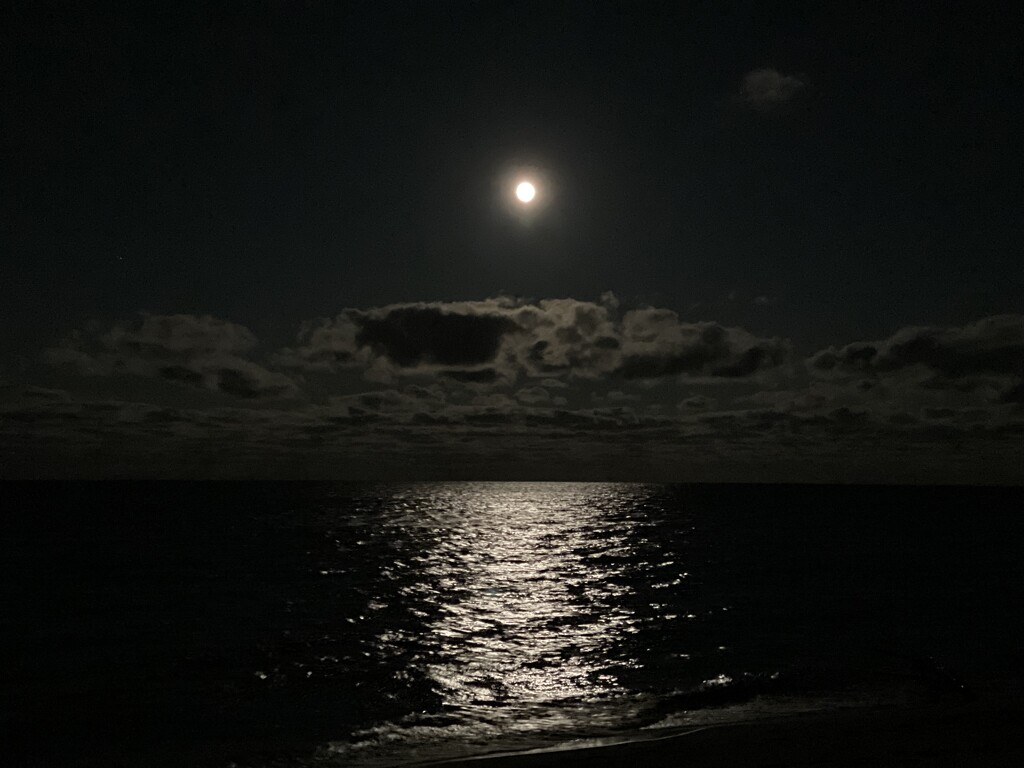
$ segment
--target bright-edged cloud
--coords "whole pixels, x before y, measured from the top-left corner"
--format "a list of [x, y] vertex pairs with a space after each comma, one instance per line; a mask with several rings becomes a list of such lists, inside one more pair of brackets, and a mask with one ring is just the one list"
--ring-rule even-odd
[[274, 359], [282, 367], [306, 370], [364, 369], [371, 378], [386, 380], [409, 375], [441, 376], [467, 383], [509, 383], [521, 378], [564, 380], [614, 378], [645, 380], [680, 378], [737, 379], [784, 365], [789, 356], [790, 344], [779, 338], [759, 338], [740, 328], [727, 328], [714, 323], [687, 323], [671, 310], [647, 307], [621, 311], [612, 296], [597, 302], [557, 299], [528, 302], [503, 297], [483, 301], [398, 305], [365, 310], [348, 309], [337, 316], [303, 327], [296, 346], [281, 351]]

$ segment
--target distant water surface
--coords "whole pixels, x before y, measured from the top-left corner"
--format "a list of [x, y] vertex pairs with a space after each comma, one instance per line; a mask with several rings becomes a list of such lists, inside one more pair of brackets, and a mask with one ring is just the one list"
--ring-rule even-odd
[[16, 734], [11, 752], [25, 764], [155, 764], [371, 766], [628, 734], [640, 729], [842, 706], [897, 706], [1020, 693], [1021, 654], [1015, 616], [1024, 591], [1022, 493], [1017, 489], [518, 483], [426, 483], [403, 485], [345, 485], [285, 483], [71, 483], [4, 485], [1, 595], [9, 620], [1, 626], [3, 726]]

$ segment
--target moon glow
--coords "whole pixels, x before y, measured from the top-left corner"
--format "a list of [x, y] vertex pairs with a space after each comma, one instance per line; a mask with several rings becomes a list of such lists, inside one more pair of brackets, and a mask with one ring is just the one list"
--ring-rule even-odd
[[536, 189], [534, 185], [528, 181], [522, 181], [517, 185], [515, 190], [516, 196], [521, 203], [528, 203], [532, 201], [536, 194]]

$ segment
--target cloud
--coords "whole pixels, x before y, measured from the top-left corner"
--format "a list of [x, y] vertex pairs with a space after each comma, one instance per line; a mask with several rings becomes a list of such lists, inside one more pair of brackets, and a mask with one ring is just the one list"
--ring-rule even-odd
[[516, 399], [521, 403], [528, 405], [534, 405], [549, 404], [552, 399], [550, 393], [542, 387], [538, 386], [524, 387], [516, 392]]
[[464, 370], [442, 370], [440, 373], [441, 376], [460, 382], [466, 383], [489, 384], [496, 382], [499, 377], [497, 371], [492, 368], [482, 368], [484, 369]]
[[646, 379], [674, 376], [735, 379], [752, 376], [762, 370], [779, 367], [787, 361], [790, 353], [789, 342], [776, 338], [759, 338], [740, 328], [727, 328], [714, 323], [681, 323], [675, 314], [666, 310], [640, 310], [628, 314], [624, 321], [626, 352], [616, 373], [625, 379]]
[[647, 380], [680, 377], [729, 379], [744, 378], [781, 365], [789, 358], [789, 342], [776, 338], [759, 338], [740, 328], [727, 328], [714, 323], [685, 323], [671, 310], [649, 307], [621, 311], [613, 297], [603, 296], [600, 303], [558, 298], [531, 302], [502, 297], [482, 301], [393, 305], [365, 310], [347, 309], [332, 319], [322, 319], [301, 328], [296, 346], [281, 350], [273, 359], [282, 367], [310, 371], [362, 369], [366, 378], [385, 382], [408, 376], [437, 376], [469, 384], [508, 384], [521, 378], [540, 379], [550, 389], [569, 379], [604, 379]]
[[[138, 320], [74, 332], [45, 355], [56, 368], [38, 380], [0, 383], [0, 466], [7, 477], [70, 473], [141, 476], [412, 477], [536, 477], [696, 479], [839, 479], [1005, 481], [1019, 476], [1024, 430], [1024, 317], [1004, 314], [957, 327], [904, 327], [885, 340], [832, 346], [810, 355], [803, 368], [790, 366], [790, 342], [711, 322], [688, 322], [661, 306], [624, 307], [608, 295], [596, 302], [571, 299], [522, 300], [505, 297], [463, 302], [437, 302], [354, 309], [303, 325], [294, 344], [265, 362], [256, 337], [245, 327], [206, 315], [141, 316]], [[126, 387], [125, 375], [148, 377], [151, 385]], [[131, 391], [138, 402], [96, 399]], [[179, 396], [188, 392], [220, 392], [221, 398]], [[69, 371], [92, 376], [91, 383], [75, 382]]]
[[424, 362], [448, 366], [473, 366], [492, 362], [498, 351], [502, 337], [519, 328], [509, 317], [498, 314], [487, 313], [449, 312], [442, 306], [410, 306], [394, 308], [383, 314], [358, 316], [358, 330], [355, 339], [357, 345], [370, 348], [375, 354], [385, 356], [402, 368], [414, 367]]
[[101, 339], [105, 347], [112, 349], [129, 350], [147, 354], [186, 354], [191, 356], [222, 353], [243, 354], [253, 349], [257, 343], [255, 336], [245, 327], [207, 315], [154, 315], [144, 314], [139, 321], [129, 324], [115, 324]]
[[685, 413], [712, 410], [716, 408], [718, 403], [714, 398], [710, 398], [702, 395], [694, 395], [678, 403], [676, 407], [681, 412]]
[[271, 360], [276, 367], [299, 370], [329, 372], [341, 368], [359, 365], [355, 357], [358, 346], [356, 339], [358, 327], [352, 320], [351, 313], [346, 312], [333, 319], [322, 318], [304, 323], [298, 334], [298, 345], [293, 348], [284, 348], [272, 355]]
[[785, 75], [775, 69], [769, 68], [762, 68], [750, 72], [745, 75], [742, 82], [740, 92], [741, 97], [746, 104], [755, 109], [766, 109], [790, 101], [805, 87], [806, 83], [798, 77], [791, 75]]
[[263, 408], [230, 407], [174, 408], [139, 402], [81, 400], [23, 390], [0, 404], [0, 463], [4, 476], [274, 477], [372, 478], [429, 477], [531, 477], [608, 479], [743, 479], [802, 480], [850, 479], [852, 471], [864, 479], [891, 480], [1018, 479], [1024, 420], [994, 421], [985, 412], [935, 408], [917, 417], [885, 418], [866, 407], [826, 405], [814, 412], [791, 412], [772, 407], [718, 410], [712, 401], [686, 402], [679, 416], [663, 416], [631, 404], [569, 409], [546, 400], [540, 388], [524, 387], [513, 397], [497, 392], [476, 394], [470, 401], [453, 402], [437, 389], [413, 385], [336, 397], [321, 405], [299, 400]]
[[44, 358], [52, 366], [73, 368], [86, 375], [103, 376], [126, 374], [155, 378], [190, 387], [201, 388], [240, 398], [291, 397], [299, 392], [293, 380], [280, 372], [271, 371], [246, 357], [257, 345], [257, 338], [244, 327], [214, 316], [180, 315], [144, 315], [135, 322], [115, 324], [105, 331], [94, 328], [73, 333], [58, 346], [45, 351]]
[[818, 351], [807, 360], [807, 368], [815, 377], [837, 380], [861, 380], [863, 389], [870, 389], [879, 384], [940, 391], [949, 390], [965, 393], [980, 392], [989, 399], [1010, 403], [1019, 402], [1021, 389], [1024, 384], [1024, 315], [1001, 315], [989, 317], [960, 327], [905, 327], [883, 341], [856, 342], [840, 347], [831, 347]]

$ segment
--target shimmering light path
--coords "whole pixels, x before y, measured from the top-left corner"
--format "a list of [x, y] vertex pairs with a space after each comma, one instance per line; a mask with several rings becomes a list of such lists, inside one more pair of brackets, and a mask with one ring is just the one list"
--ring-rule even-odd
[[[410, 486], [383, 511], [381, 535], [401, 550], [416, 541], [385, 573], [373, 603], [381, 606], [400, 601], [412, 620], [397, 631], [392, 625], [372, 638], [372, 654], [407, 661], [403, 673], [431, 692], [434, 713], [444, 713], [446, 723], [459, 720], [482, 738], [534, 732], [589, 732], [621, 726], [623, 695], [637, 692], [637, 683], [649, 673], [641, 657], [638, 636], [663, 636], [673, 625], [697, 618], [691, 608], [681, 609], [689, 567], [681, 556], [687, 531], [684, 513], [674, 509], [670, 528], [681, 535], [648, 536], [651, 528], [666, 521], [653, 501], [657, 488], [628, 484], [460, 483]], [[690, 653], [665, 653], [661, 671], [688, 661]], [[429, 716], [412, 717], [413, 721], [432, 722]], [[374, 739], [383, 735], [375, 729], [366, 734]]]
[[637, 631], [638, 616], [623, 595], [632, 577], [653, 567], [636, 553], [644, 544], [636, 521], [621, 513], [632, 506], [622, 488], [563, 486], [463, 486], [453, 490], [429, 516], [444, 532], [437, 548], [424, 556], [424, 573], [441, 588], [442, 614], [429, 625], [428, 634], [437, 645], [438, 661], [427, 668], [449, 705], [519, 705], [591, 696], [621, 689], [609, 663], [630, 664], [632, 659], [616, 659], [624, 635]]

